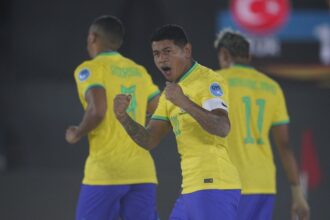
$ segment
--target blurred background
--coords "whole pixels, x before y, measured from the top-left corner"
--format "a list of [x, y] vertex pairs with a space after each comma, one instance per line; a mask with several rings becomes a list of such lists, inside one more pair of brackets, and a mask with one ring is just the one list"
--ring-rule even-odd
[[[302, 174], [302, 179], [311, 207], [311, 220], [329, 220], [330, 188], [329, 177], [330, 165], [329, 161], [330, 147], [329, 141], [330, 129], [330, 2], [326, 0], [255, 0], [211, 1], [189, 0], [123, 0], [119, 1], [107, 0], [61, 0], [53, 1], [31, 0], [0, 0], [0, 205], [0, 220], [59, 220], [74, 220], [75, 207], [83, 172], [84, 161], [88, 153], [87, 139], [74, 146], [67, 144], [64, 139], [65, 130], [68, 125], [77, 124], [82, 117], [83, 111], [78, 99], [72, 71], [87, 58], [86, 41], [88, 27], [95, 17], [105, 14], [117, 15], [126, 25], [126, 37], [121, 53], [146, 67], [159, 87], [164, 88], [164, 79], [154, 66], [149, 41], [149, 36], [154, 28], [167, 23], [177, 23], [184, 27], [193, 45], [194, 58], [200, 63], [214, 69], [218, 68], [216, 53], [213, 47], [213, 42], [217, 32], [223, 28], [228, 27], [241, 30], [251, 39], [254, 65], [278, 81], [282, 86], [286, 96], [291, 122], [290, 126], [292, 142]], [[156, 163], [160, 183], [158, 189], [158, 205], [161, 219], [167, 219], [173, 204], [180, 192], [181, 174], [174, 136], [170, 134], [153, 153]], [[290, 219], [290, 205], [291, 200], [289, 186], [280, 164], [278, 170], [278, 191], [274, 220], [283, 220]]]

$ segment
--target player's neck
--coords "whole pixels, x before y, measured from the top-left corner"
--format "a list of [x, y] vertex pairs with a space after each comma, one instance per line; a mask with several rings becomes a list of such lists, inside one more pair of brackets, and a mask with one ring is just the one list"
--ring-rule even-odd
[[245, 59], [238, 59], [240, 58], [233, 60], [232, 64], [230, 65], [233, 66], [237, 65], [240, 66], [250, 66], [250, 64], [249, 60]]
[[195, 62], [192, 58], [191, 60], [189, 60], [185, 66], [182, 73], [175, 81], [175, 82], [179, 82], [182, 78], [184, 78], [187, 73], [192, 69], [196, 62], [196, 60]]

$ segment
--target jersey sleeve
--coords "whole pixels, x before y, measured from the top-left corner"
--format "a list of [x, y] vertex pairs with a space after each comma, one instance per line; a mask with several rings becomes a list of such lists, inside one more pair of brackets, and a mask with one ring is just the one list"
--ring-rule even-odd
[[285, 98], [282, 90], [280, 86], [279, 85], [277, 89], [276, 100], [276, 107], [272, 120], [272, 126], [280, 125], [289, 123], [289, 118], [286, 105]]
[[146, 89], [145, 87], [148, 96], [147, 97], [148, 102], [152, 100], [155, 97], [160, 94], [160, 91], [157, 85], [154, 84], [150, 75], [143, 67], [145, 73]]
[[166, 99], [164, 94], [165, 93], [161, 94], [157, 108], [151, 118], [153, 120], [158, 120], [169, 121], [169, 119], [166, 106]]
[[215, 109], [221, 109], [227, 111], [228, 111], [228, 104], [229, 106], [228, 97], [228, 89], [227, 85], [225, 81], [221, 76], [216, 76], [218, 77], [210, 77], [210, 79], [203, 85], [202, 91], [200, 96], [202, 107], [207, 110], [211, 111]]
[[102, 67], [87, 63], [83, 63], [83, 64], [79, 66], [76, 70], [74, 75], [80, 99], [83, 101], [88, 90], [92, 88], [99, 88], [97, 87], [105, 88]]

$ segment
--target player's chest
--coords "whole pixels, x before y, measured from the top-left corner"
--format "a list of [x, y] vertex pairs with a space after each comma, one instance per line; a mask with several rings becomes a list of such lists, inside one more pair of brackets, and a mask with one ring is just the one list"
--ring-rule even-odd
[[[168, 100], [167, 111], [168, 115], [175, 134], [177, 136], [181, 135], [182, 131], [186, 131], [197, 125], [197, 123], [195, 119], [187, 112], [183, 109], [175, 105], [169, 101]], [[196, 104], [200, 106], [201, 106], [201, 102], [198, 98], [198, 96], [196, 92], [196, 90], [190, 90], [188, 86], [188, 88], [184, 87], [182, 87], [184, 94], [192, 101]]]

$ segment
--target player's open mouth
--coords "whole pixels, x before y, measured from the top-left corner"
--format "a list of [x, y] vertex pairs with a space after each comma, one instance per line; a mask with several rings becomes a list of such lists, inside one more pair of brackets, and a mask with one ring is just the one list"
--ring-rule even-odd
[[167, 76], [169, 76], [171, 73], [171, 68], [167, 66], [163, 67], [161, 67], [162, 72]]

